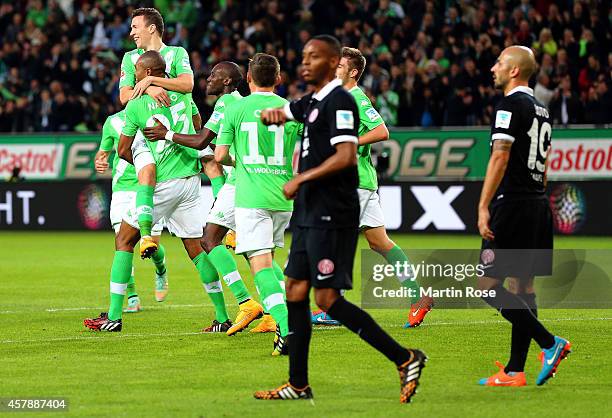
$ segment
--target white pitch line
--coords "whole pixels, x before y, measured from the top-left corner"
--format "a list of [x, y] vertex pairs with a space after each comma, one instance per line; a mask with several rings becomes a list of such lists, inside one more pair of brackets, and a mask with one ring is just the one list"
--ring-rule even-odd
[[[97, 338], [96, 332], [92, 332], [92, 336], [89, 337], [79, 336], [24, 340], [1, 340], [0, 344], [28, 343], [51, 342], [74, 341], [83, 341]], [[162, 333], [140, 334], [121, 334], [117, 333], [113, 338], [122, 338], [173, 337], [184, 336], [207, 335], [201, 332], [183, 332], [181, 333]], [[487, 321], [467, 321], [445, 322], [431, 322], [426, 324], [427, 327], [432, 326], [459, 325], [490, 325], [508, 322], [504, 320], [489, 320]], [[612, 317], [591, 317], [587, 318], [561, 318], [541, 319], [542, 322], [566, 322], [589, 321], [611, 321]], [[314, 327], [314, 329], [320, 331], [338, 329], [342, 328], [338, 326], [326, 326], [324, 327]], [[398, 327], [398, 325], [393, 325], [393, 327]], [[99, 339], [96, 341], [105, 341]]]
[[[36, 313], [44, 313], [67, 312], [71, 311], [102, 310], [106, 309], [108, 307], [74, 307], [70, 308], [49, 308], [42, 310], [10, 310], [0, 311], [0, 314], [13, 314]], [[160, 310], [172, 308], [188, 308], [197, 307], [204, 308], [214, 306], [211, 304], [177, 304], [173, 305], [167, 304], [169, 305], [145, 305], [143, 309], [146, 310]]]

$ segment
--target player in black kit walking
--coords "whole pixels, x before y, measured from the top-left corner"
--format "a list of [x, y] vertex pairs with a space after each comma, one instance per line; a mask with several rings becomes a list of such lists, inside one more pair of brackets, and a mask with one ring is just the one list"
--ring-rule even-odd
[[314, 397], [308, 382], [308, 353], [312, 329], [309, 296], [310, 288], [313, 287], [317, 305], [395, 363], [399, 371], [401, 385], [400, 402], [408, 403], [415, 392], [426, 358], [422, 351], [402, 347], [392, 338], [364, 311], [349, 302], [340, 293], [340, 289], [352, 289], [352, 271], [358, 236], [359, 216], [357, 150], [359, 118], [357, 107], [353, 98], [335, 77], [335, 72], [341, 58], [341, 46], [335, 37], [321, 35], [309, 40], [303, 51], [303, 78], [314, 87], [314, 92], [279, 109], [268, 109], [262, 112], [261, 119], [268, 124], [283, 124], [288, 118], [305, 123], [299, 166], [299, 174], [285, 185], [284, 192], [287, 198], [296, 200], [292, 222], [294, 230], [288, 263], [285, 273], [288, 277], [286, 288], [289, 319], [289, 382], [273, 390], [255, 392], [255, 398], [281, 400], [308, 399]]
[[[497, 363], [500, 370], [492, 376], [480, 380], [480, 384], [487, 386], [526, 386], [524, 368], [531, 340], [535, 340], [542, 350], [541, 355], [542, 368], [536, 380], [536, 385], [541, 385], [554, 375], [559, 364], [570, 351], [571, 344], [565, 339], [553, 335], [537, 320], [537, 307], [533, 284], [534, 276], [546, 276], [552, 273], [553, 228], [551, 211], [545, 194], [546, 184], [547, 158], [551, 143], [551, 119], [545, 107], [535, 99], [527, 83], [537, 68], [535, 58], [529, 47], [511, 46], [502, 52], [492, 69], [495, 86], [503, 90], [504, 96], [497, 107], [491, 131], [491, 154], [479, 203], [478, 226], [483, 239], [481, 257], [486, 277], [479, 278], [479, 288], [495, 292], [482, 299], [498, 310], [512, 325], [511, 354], [507, 366]], [[509, 281], [508, 291], [502, 285], [507, 277]]]

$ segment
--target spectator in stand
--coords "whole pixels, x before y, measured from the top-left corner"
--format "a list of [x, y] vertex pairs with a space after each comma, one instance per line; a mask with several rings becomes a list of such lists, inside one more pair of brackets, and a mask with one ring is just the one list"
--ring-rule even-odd
[[540, 102], [547, 108], [548, 108], [555, 92], [549, 88], [550, 84], [550, 78], [546, 72], [540, 72], [537, 78], [537, 82], [534, 89], [534, 97]]
[[[210, 70], [219, 60], [230, 59], [245, 67], [253, 53], [267, 51], [280, 58], [284, 81], [277, 92], [292, 98], [301, 96], [308, 88], [299, 76], [302, 47], [308, 39], [319, 33], [334, 33], [345, 45], [359, 48], [366, 56], [368, 64], [361, 79], [364, 90], [371, 98], [398, 96], [398, 106], [392, 113], [398, 126], [440, 126], [446, 123], [489, 124], [499, 95], [492, 87], [490, 69], [503, 48], [511, 44], [520, 44], [534, 48], [540, 69], [548, 78], [539, 77], [538, 94], [555, 92], [549, 104], [559, 123], [582, 123], [606, 119], [598, 106], [606, 106], [611, 80], [611, 61], [610, 2], [578, 0], [566, 2], [519, 0], [490, 0], [441, 3], [430, 0], [286, 0], [204, 2], [200, 0], [157, 1], [147, 2], [159, 8], [166, 21], [165, 43], [185, 46], [190, 54], [196, 85], [202, 87]], [[138, 2], [97, 0], [81, 1], [60, 1], [25, 0], [0, 3], [0, 103], [2, 127], [11, 131], [45, 131], [51, 129], [86, 129], [98, 132], [107, 116], [121, 109], [117, 97], [118, 57], [135, 46], [128, 36], [132, 10]], [[68, 120], [48, 109], [60, 106], [56, 101], [61, 93], [70, 110], [81, 109], [85, 116]], [[195, 87], [194, 96], [204, 119], [210, 115], [210, 101]], [[464, 116], [456, 114], [459, 108], [466, 112]], [[379, 103], [389, 107], [385, 99]]]
[[572, 85], [570, 76], [565, 76], [560, 83], [560, 87], [556, 89], [553, 95], [553, 98], [550, 104], [551, 115], [554, 123], [565, 126], [569, 124], [576, 124], [583, 121], [583, 106], [577, 94], [572, 89]]

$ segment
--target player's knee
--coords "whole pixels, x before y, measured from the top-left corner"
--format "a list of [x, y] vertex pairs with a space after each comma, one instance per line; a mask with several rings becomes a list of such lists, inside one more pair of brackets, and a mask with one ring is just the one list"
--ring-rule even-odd
[[296, 280], [290, 278], [286, 280], [285, 288], [287, 300], [291, 302], [298, 302], [304, 300], [308, 297], [309, 286], [307, 281]]
[[207, 161], [205, 165], [205, 170], [206, 174], [209, 178], [213, 178], [219, 176], [223, 174], [222, 167], [213, 159], [208, 161]]
[[327, 312], [340, 296], [337, 293], [324, 291], [325, 292], [317, 291], [315, 293], [315, 301], [318, 307], [323, 310]]
[[202, 248], [207, 254], [211, 252], [213, 248], [217, 247], [216, 246], [209, 237], [204, 236], [200, 239], [200, 243]]
[[138, 178], [139, 184], [146, 185], [155, 186], [156, 180], [156, 166], [153, 164], [148, 164], [141, 169], [138, 174]]

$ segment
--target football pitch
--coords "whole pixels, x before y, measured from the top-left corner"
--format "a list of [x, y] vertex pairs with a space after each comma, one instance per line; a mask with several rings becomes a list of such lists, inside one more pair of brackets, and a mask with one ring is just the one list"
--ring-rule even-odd
[[[506, 362], [509, 353], [510, 325], [492, 309], [448, 310], [434, 309], [419, 329], [402, 329], [407, 310], [373, 310], [369, 311], [402, 345], [424, 349], [429, 357], [418, 393], [410, 405], [399, 405], [398, 374], [390, 363], [344, 327], [314, 328], [311, 348], [310, 380], [315, 396], [314, 404], [307, 401], [289, 402], [256, 401], [251, 395], [255, 390], [274, 388], [287, 380], [287, 357], [271, 357], [273, 335], [243, 332], [234, 337], [198, 332], [213, 319], [213, 308], [179, 239], [165, 235], [170, 291], [165, 303], [154, 302], [153, 264], [135, 258], [136, 284], [145, 311], [137, 314], [125, 314], [122, 333], [97, 333], [84, 329], [81, 320], [107, 310], [110, 267], [114, 248], [112, 233], [0, 232], [0, 361], [1, 367], [0, 398], [67, 398], [70, 408], [60, 416], [169, 417], [339, 417], [343, 416], [378, 417], [416, 416], [499, 417], [523, 416], [552, 417], [603, 416], [612, 401], [612, 340], [612, 310], [579, 309], [569, 310], [540, 309], [540, 317], [553, 333], [566, 337], [573, 343], [573, 354], [561, 364], [556, 378], [539, 388], [534, 383], [539, 367], [535, 342], [531, 345], [526, 372], [529, 386], [518, 389], [478, 387], [477, 380], [495, 373], [494, 360]], [[474, 236], [424, 235], [392, 235], [401, 248], [479, 248], [480, 240]], [[612, 238], [557, 237], [554, 247], [612, 249]], [[346, 297], [359, 303], [359, 256], [355, 268], [355, 288]], [[239, 259], [240, 270], [251, 291], [255, 292], [246, 263]], [[232, 294], [224, 291], [232, 319], [237, 310]], [[284, 262], [287, 251], [278, 251], [278, 261]], [[40, 413], [23, 413], [18, 416], [40, 416]], [[362, 238], [358, 247], [368, 248]]]

